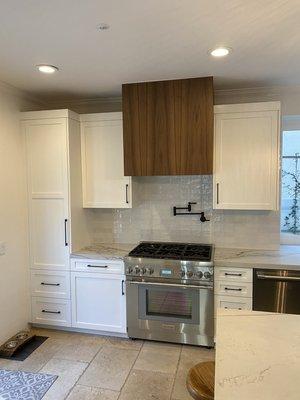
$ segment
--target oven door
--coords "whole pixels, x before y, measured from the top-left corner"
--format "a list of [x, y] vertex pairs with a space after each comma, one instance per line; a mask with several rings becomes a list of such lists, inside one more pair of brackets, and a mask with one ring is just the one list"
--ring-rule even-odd
[[186, 286], [181, 284], [127, 281], [127, 310], [128, 332], [129, 337], [141, 338], [174, 342], [196, 344], [202, 344], [208, 346], [213, 346], [213, 292], [212, 287], [196, 286]]

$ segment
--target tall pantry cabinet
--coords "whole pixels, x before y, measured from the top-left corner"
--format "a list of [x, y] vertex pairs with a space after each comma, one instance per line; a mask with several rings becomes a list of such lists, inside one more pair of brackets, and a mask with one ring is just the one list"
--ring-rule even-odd
[[26, 142], [29, 215], [31, 285], [32, 295], [32, 323], [37, 323], [62, 326], [71, 326], [69, 256], [71, 251], [82, 247], [90, 243], [86, 227], [85, 212], [82, 208], [80, 136], [80, 124], [78, 115], [68, 110], [53, 110], [50, 111], [25, 112], [21, 114], [21, 124]]

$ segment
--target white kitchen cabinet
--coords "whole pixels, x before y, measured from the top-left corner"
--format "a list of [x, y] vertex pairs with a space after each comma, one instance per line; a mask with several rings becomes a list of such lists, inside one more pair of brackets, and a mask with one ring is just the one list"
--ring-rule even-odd
[[27, 174], [29, 208], [30, 250], [30, 268], [57, 270], [69, 269], [69, 252], [79, 248], [89, 242], [85, 221], [85, 215], [81, 205], [82, 194], [81, 189], [80, 124], [78, 115], [68, 110], [56, 110], [52, 111], [41, 111], [21, 113], [22, 127], [26, 142]]
[[32, 297], [31, 306], [32, 304], [32, 317], [31, 322], [36, 324], [43, 325], [49, 325], [69, 327], [71, 326], [71, 316], [70, 301], [62, 299], [56, 299], [41, 297]]
[[70, 297], [70, 252], [89, 244], [89, 237], [86, 228], [86, 212], [82, 207], [81, 163], [80, 140], [80, 123], [78, 115], [68, 110], [54, 110], [21, 113], [21, 125], [26, 144], [27, 174], [28, 199], [29, 207], [29, 242], [31, 277], [32, 312], [31, 323], [64, 326], [70, 326], [71, 322]]
[[131, 177], [124, 177], [123, 152], [123, 137], [122, 112], [115, 112], [113, 113], [91, 114], [81, 115], [81, 138], [83, 190], [83, 206], [87, 208], [131, 208], [132, 202]]
[[70, 275], [69, 271], [51, 271], [32, 269], [31, 272], [31, 290], [32, 296], [41, 297], [54, 298], [58, 299], [61, 298], [66, 299], [70, 299]]
[[215, 309], [220, 308], [247, 309], [252, 309], [253, 270], [252, 268], [234, 267], [229, 267], [223, 266], [221, 267], [215, 266], [214, 271], [214, 283], [215, 305]]
[[99, 272], [71, 272], [72, 312], [72, 327], [81, 328], [106, 332], [122, 333], [126, 333], [126, 314], [125, 291], [125, 275], [110, 274]]
[[279, 157], [280, 135], [280, 102], [266, 102], [264, 103], [256, 103], [229, 105], [219, 105], [214, 107], [215, 119], [214, 170], [214, 198], [213, 205], [215, 209], [269, 210], [277, 210], [279, 199]]

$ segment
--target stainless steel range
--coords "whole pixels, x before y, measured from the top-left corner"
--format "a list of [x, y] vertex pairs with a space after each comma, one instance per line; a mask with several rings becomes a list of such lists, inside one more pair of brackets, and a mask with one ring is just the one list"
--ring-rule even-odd
[[131, 251], [125, 259], [127, 299], [127, 328], [129, 337], [206, 346], [210, 347], [214, 345], [213, 284], [213, 246], [204, 244], [169, 243], [153, 242], [142, 242]]

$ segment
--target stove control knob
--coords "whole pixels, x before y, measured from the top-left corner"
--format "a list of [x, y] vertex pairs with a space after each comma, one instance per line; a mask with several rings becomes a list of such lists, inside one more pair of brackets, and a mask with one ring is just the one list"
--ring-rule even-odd
[[152, 275], [154, 272], [153, 268], [149, 267], [146, 268], [146, 273], [150, 275]]
[[140, 273], [140, 269], [137, 265], [134, 270], [135, 274], [139, 274]]
[[127, 272], [129, 274], [131, 274], [133, 272], [133, 268], [132, 267], [128, 267]]
[[193, 271], [188, 271], [187, 274], [188, 279], [189, 278], [193, 277], [194, 274]]
[[141, 268], [140, 272], [142, 273], [140, 274], [145, 274], [146, 272], [146, 268]]
[[202, 271], [198, 271], [196, 274], [199, 279], [201, 279], [203, 276], [203, 272]]
[[185, 271], [183, 270], [181, 272], [180, 270], [180, 275], [183, 279], [185, 276]]
[[207, 271], [207, 272], [204, 273], [204, 277], [207, 279], [210, 279], [212, 275], [211, 274], [211, 273]]

